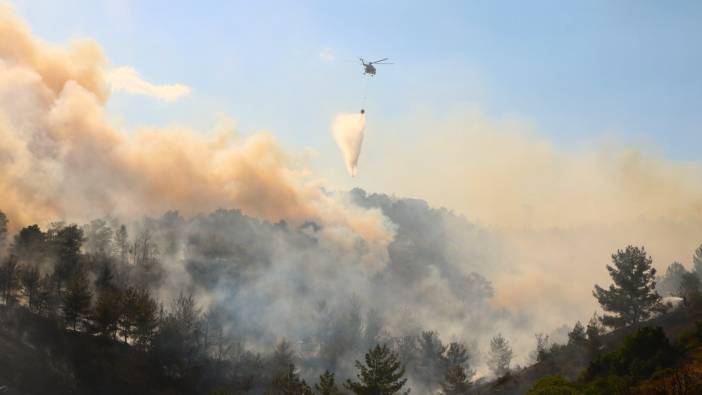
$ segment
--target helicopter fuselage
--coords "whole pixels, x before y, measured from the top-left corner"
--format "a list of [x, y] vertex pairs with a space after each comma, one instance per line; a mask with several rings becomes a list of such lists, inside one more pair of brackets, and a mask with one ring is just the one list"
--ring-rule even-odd
[[374, 75], [376, 74], [376, 68], [371, 64], [364, 64], [365, 70], [365, 74]]

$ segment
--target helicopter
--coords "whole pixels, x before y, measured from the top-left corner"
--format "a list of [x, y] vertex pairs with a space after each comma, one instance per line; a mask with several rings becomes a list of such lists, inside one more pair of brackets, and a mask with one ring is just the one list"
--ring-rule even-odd
[[376, 74], [376, 69], [374, 65], [375, 64], [394, 64], [392, 63], [385, 63], [385, 61], [389, 58], [385, 58], [378, 60], [366, 63], [364, 59], [363, 58], [359, 58], [361, 62], [364, 67], [364, 75], [368, 75], [373, 76]]

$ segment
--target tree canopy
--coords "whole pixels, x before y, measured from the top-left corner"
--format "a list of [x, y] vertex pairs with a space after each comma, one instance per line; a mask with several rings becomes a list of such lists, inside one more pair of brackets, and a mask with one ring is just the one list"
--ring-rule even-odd
[[607, 265], [607, 269], [613, 281], [607, 290], [595, 284], [594, 295], [604, 310], [611, 314], [605, 314], [601, 319], [604, 325], [617, 328], [638, 323], [651, 317], [652, 313], [660, 307], [661, 296], [655, 291], [655, 280], [656, 270], [652, 266], [652, 260], [647, 254], [643, 247], [628, 246], [623, 250], [618, 250], [612, 257], [613, 265]]
[[357, 395], [379, 395], [408, 394], [410, 389], [402, 391], [407, 381], [404, 377], [405, 372], [401, 362], [396, 354], [389, 349], [386, 345], [377, 345], [365, 354], [365, 364], [356, 360], [355, 365], [360, 372], [357, 374], [358, 381], [347, 380], [344, 386]]

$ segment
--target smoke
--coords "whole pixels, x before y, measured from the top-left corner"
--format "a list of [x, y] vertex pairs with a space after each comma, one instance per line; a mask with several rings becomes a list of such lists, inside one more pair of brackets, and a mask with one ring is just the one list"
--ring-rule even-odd
[[122, 90], [129, 93], [150, 96], [169, 102], [175, 101], [189, 94], [191, 91], [190, 87], [180, 84], [175, 84], [155, 85], [143, 79], [133, 67], [120, 67], [110, 70], [107, 74], [107, 79], [110, 85], [113, 90]]
[[[489, 302], [495, 290], [481, 272], [488, 267], [500, 267], [499, 240], [449, 211], [431, 209], [426, 202], [371, 195], [359, 190], [348, 193], [331, 193], [310, 176], [303, 157], [284, 151], [268, 133], [239, 136], [230, 121], [205, 132], [172, 127], [122, 130], [106, 120], [108, 61], [96, 43], [86, 40], [71, 44], [68, 49], [41, 42], [5, 6], [0, 11], [0, 186], [3, 193], [2, 206], [15, 230], [24, 225], [61, 220], [82, 222], [109, 215], [129, 224], [130, 240], [145, 244], [149, 230], [158, 244], [158, 271], [135, 274], [137, 281], [146, 282], [165, 303], [181, 292], [193, 292], [201, 307], [220, 306], [229, 312], [230, 327], [250, 348], [267, 349], [283, 336], [295, 341], [299, 352], [316, 355], [320, 367], [335, 365], [350, 375], [353, 361], [382, 335], [415, 334], [422, 328], [440, 330], [445, 339], [482, 339], [492, 333], [492, 322], [510, 319], [502, 309], [493, 309]], [[352, 176], [356, 173], [365, 119], [362, 114], [340, 114], [333, 128]], [[319, 347], [305, 352], [304, 344], [315, 344]], [[345, 332], [351, 327], [364, 329], [351, 334]], [[160, 216], [171, 208], [180, 213]]]
[[332, 126], [332, 131], [336, 141], [343, 155], [348, 172], [352, 177], [356, 176], [358, 169], [358, 161], [360, 154], [364, 135], [365, 123], [365, 115], [362, 113], [341, 113], [336, 116]]
[[381, 251], [392, 238], [392, 227], [377, 210], [361, 210], [322, 190], [319, 183], [309, 178], [301, 160], [283, 150], [270, 134], [260, 133], [245, 137], [238, 136], [231, 124], [224, 124], [207, 133], [175, 128], [144, 128], [128, 131], [120, 130], [106, 122], [104, 106], [109, 96], [106, 80], [109, 63], [95, 42], [88, 40], [73, 42], [68, 49], [47, 44], [33, 37], [27, 27], [5, 6], [0, 9], [0, 185], [3, 192], [3, 209], [12, 220], [13, 226], [54, 219], [78, 220], [105, 215], [128, 217], [161, 213], [169, 207], [187, 214], [211, 211], [221, 207], [236, 207], [250, 215], [275, 222], [284, 219], [295, 224], [313, 220], [323, 226], [328, 237], [343, 240], [347, 232], [360, 236], [372, 246], [371, 252]]
[[[661, 273], [673, 261], [680, 261], [690, 269], [692, 253], [702, 241], [702, 165], [699, 161], [678, 161], [667, 159], [646, 145], [612, 138], [600, 138], [567, 148], [560, 147], [525, 121], [513, 119], [491, 119], [475, 108], [461, 107], [442, 115], [419, 112], [409, 119], [377, 126], [387, 132], [375, 137], [374, 146], [382, 149], [368, 151], [363, 163], [371, 177], [359, 179], [358, 184], [367, 189], [423, 198], [435, 204], [451, 207], [492, 232], [503, 242], [503, 266], [483, 269], [482, 273], [494, 282], [496, 293], [493, 303], [515, 314], [528, 311], [533, 330], [548, 332], [564, 323], [587, 320], [598, 307], [591, 294], [594, 284], [606, 285], [611, 281], [605, 268], [613, 252], [629, 244], [644, 245]], [[504, 330], [511, 339], [514, 333]]]

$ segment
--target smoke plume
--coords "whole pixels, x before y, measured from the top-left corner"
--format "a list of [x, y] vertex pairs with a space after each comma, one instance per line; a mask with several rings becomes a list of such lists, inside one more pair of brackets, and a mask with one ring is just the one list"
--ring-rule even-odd
[[163, 212], [167, 208], [178, 209], [187, 214], [210, 211], [222, 207], [236, 207], [248, 214], [275, 222], [283, 219], [298, 224], [312, 220], [323, 226], [329, 237], [344, 238], [345, 231], [359, 235], [371, 245], [384, 246], [392, 239], [392, 228], [377, 210], [361, 210], [323, 191], [317, 183], [307, 177], [303, 164], [280, 147], [270, 134], [260, 133], [245, 137], [238, 136], [230, 125], [221, 125], [209, 134], [176, 128], [144, 128], [128, 131], [119, 130], [106, 121], [104, 106], [109, 96], [106, 79], [109, 63], [96, 43], [89, 40], [74, 41], [68, 49], [47, 44], [32, 36], [28, 28], [5, 6], [0, 9], [0, 144], [0, 187], [3, 191], [3, 209], [11, 219], [14, 226], [53, 219], [75, 220], [106, 215], [126, 217]]
[[374, 145], [384, 149], [364, 156], [364, 166], [372, 176], [356, 183], [368, 189], [424, 198], [433, 203], [455, 209], [499, 236], [503, 243], [503, 259], [509, 266], [485, 267], [482, 273], [494, 282], [496, 293], [493, 303], [515, 312], [528, 311], [542, 331], [579, 320], [587, 320], [598, 307], [591, 294], [594, 283], [605, 285], [611, 282], [606, 267], [613, 252], [629, 244], [646, 246], [661, 274], [672, 261], [683, 262], [690, 270], [692, 253], [702, 240], [702, 162], [667, 159], [645, 145], [610, 137], [583, 142], [567, 149], [559, 146], [522, 119], [492, 119], [474, 107], [461, 107], [440, 115], [423, 112], [389, 125], [377, 125], [385, 132], [375, 137]]
[[343, 155], [348, 172], [352, 177], [356, 176], [358, 169], [358, 161], [360, 154], [364, 135], [365, 123], [365, 115], [362, 113], [343, 113], [337, 115], [332, 126], [332, 131], [336, 141]]

